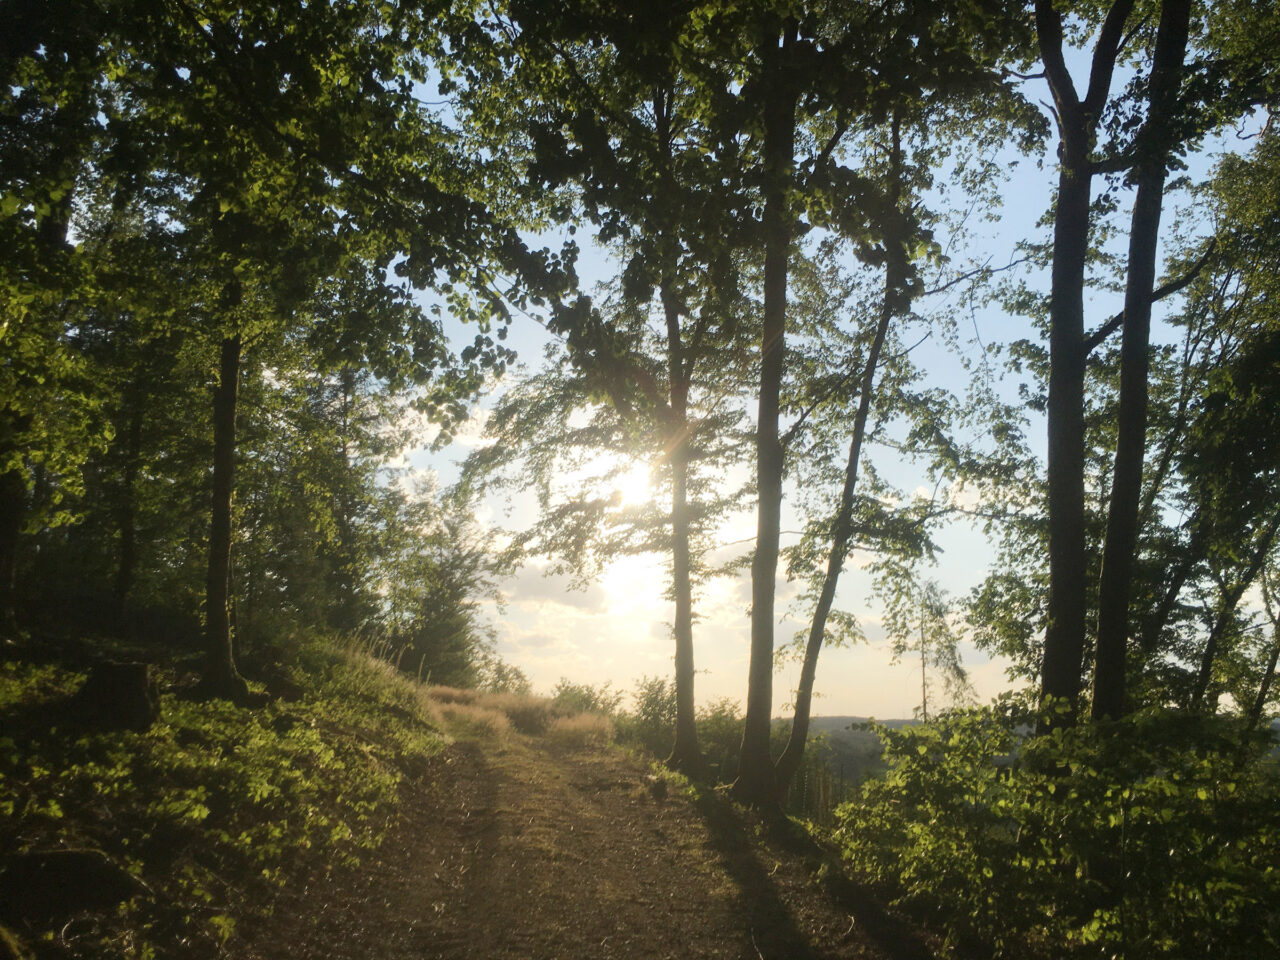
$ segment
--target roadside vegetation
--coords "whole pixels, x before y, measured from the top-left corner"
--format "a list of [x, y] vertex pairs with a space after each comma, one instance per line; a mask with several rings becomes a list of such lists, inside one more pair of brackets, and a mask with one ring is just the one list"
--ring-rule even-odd
[[406, 797], [419, 798], [420, 783], [448, 773], [436, 762], [456, 735], [499, 747], [515, 734], [573, 750], [607, 745], [614, 735], [612, 718], [573, 697], [424, 685], [361, 643], [313, 636], [278, 642], [267, 659], [251, 657], [245, 665], [265, 681], [249, 687], [258, 700], [252, 709], [200, 697], [192, 659], [103, 639], [90, 645], [99, 656], [109, 652], [160, 659], [158, 718], [144, 730], [103, 731], [85, 723], [75, 712], [75, 696], [87, 676], [65, 652], [0, 662], [0, 901], [0, 926], [7, 922], [41, 957], [219, 956], [242, 922], [268, 918], [283, 888], [314, 875], [357, 865], [380, 846], [403, 818]]
[[852, 874], [942, 933], [950, 956], [973, 952], [998, 957], [1251, 958], [1268, 955], [1279, 938], [1280, 852], [1280, 765], [1272, 735], [1248, 729], [1235, 717], [1202, 718], [1155, 708], [1118, 721], [1059, 730], [1046, 737], [1031, 737], [1035, 714], [1012, 697], [992, 707], [959, 710], [898, 731], [881, 728], [888, 769], [837, 810], [831, 838]]
[[5, 661], [0, 668], [0, 846], [4, 850], [3, 919], [52, 955], [71, 957], [213, 955], [245, 915], [269, 910], [275, 891], [317, 864], [343, 865], [378, 845], [398, 816], [399, 791], [406, 778], [424, 777], [446, 740], [426, 718], [416, 683], [365, 652], [315, 638], [283, 645], [266, 668], [275, 697], [254, 685], [265, 701], [253, 710], [197, 698], [189, 663], [172, 659], [160, 672], [159, 719], [143, 731], [106, 731], [79, 724], [67, 706], [86, 674], [65, 662]]

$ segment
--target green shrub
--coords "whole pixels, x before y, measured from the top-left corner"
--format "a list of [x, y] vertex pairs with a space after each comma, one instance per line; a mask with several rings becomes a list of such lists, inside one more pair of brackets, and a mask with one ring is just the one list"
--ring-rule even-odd
[[670, 750], [674, 739], [676, 712], [676, 693], [674, 683], [664, 678], [656, 676], [643, 676], [632, 693], [634, 705], [633, 711], [620, 714], [617, 719], [617, 734], [620, 741], [640, 748], [656, 756], [665, 757]]
[[598, 687], [583, 683], [576, 683], [562, 677], [552, 690], [551, 699], [558, 713], [562, 714], [584, 712], [589, 712], [612, 716], [618, 712], [624, 695], [621, 691], [613, 690], [609, 681]]
[[[673, 747], [676, 716], [676, 692], [674, 682], [663, 678], [646, 676], [640, 680], [632, 694], [634, 711], [617, 715], [617, 740], [640, 748], [659, 758], [665, 758]], [[744, 723], [738, 703], [729, 698], [722, 698], [698, 708], [696, 717], [699, 747], [706, 759], [713, 782], [727, 782], [736, 776]]]
[[707, 760], [714, 779], [720, 782], [730, 782], [737, 776], [745, 719], [737, 702], [729, 698], [721, 698], [705, 705], [697, 710], [697, 724], [699, 744]]
[[852, 870], [939, 920], [952, 945], [975, 941], [994, 956], [1252, 958], [1277, 955], [1280, 944], [1280, 802], [1275, 767], [1267, 758], [1269, 743], [1224, 720], [1152, 710], [1121, 722], [1083, 725], [1034, 739], [1023, 736], [1030, 719], [1006, 703], [992, 708], [959, 711], [899, 732], [880, 728], [889, 767], [884, 777], [865, 784], [860, 798], [839, 808], [837, 836]]

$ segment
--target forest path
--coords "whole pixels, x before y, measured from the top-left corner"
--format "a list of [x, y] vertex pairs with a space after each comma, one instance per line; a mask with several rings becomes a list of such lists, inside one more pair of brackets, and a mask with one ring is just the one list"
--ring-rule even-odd
[[236, 955], [264, 958], [329, 958], [553, 960], [624, 958], [819, 960], [846, 958], [905, 960], [929, 956], [919, 944], [855, 895], [840, 896], [813, 879], [813, 860], [791, 843], [769, 838], [754, 820], [714, 793], [695, 797], [655, 789], [643, 762], [611, 748], [570, 748], [515, 735], [501, 745], [461, 740], [450, 747], [420, 784], [421, 790], [387, 843], [357, 870], [336, 870], [284, 895], [271, 920], [248, 934], [248, 952]]

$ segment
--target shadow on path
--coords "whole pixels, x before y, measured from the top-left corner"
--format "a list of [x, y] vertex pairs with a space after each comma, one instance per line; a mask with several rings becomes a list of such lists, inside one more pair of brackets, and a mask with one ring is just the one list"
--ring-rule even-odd
[[747, 835], [744, 826], [731, 802], [710, 790], [700, 790], [694, 804], [706, 824], [712, 848], [719, 854], [722, 865], [738, 888], [744, 940], [750, 951], [747, 955], [757, 955], [765, 960], [819, 960], [755, 852], [755, 845]]
[[[820, 960], [848, 954], [842, 950], [834, 953], [816, 948], [805, 935], [774, 880], [756, 853], [758, 843], [751, 837], [739, 811], [727, 798], [709, 790], [700, 790], [694, 803], [706, 825], [712, 846], [719, 855], [724, 868], [738, 888], [748, 956], [769, 960]], [[832, 905], [851, 918], [859, 939], [885, 960], [933, 960], [935, 955], [912, 927], [892, 916], [855, 882], [835, 872], [820, 887]], [[815, 864], [830, 859], [830, 855], [799, 827], [782, 817], [761, 821], [771, 844]]]

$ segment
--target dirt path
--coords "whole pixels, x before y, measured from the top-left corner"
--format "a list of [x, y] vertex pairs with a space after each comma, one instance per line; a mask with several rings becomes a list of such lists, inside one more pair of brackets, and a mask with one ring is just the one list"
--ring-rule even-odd
[[853, 958], [904, 960], [929, 954], [855, 895], [815, 883], [802, 849], [760, 835], [760, 827], [719, 797], [658, 796], [642, 763], [610, 749], [570, 750], [516, 737], [502, 748], [460, 742], [449, 749], [391, 841], [358, 870], [333, 872], [283, 896], [271, 921], [250, 932], [236, 956], [275, 958], [554, 960], [624, 958], [712, 958], [782, 960]]

